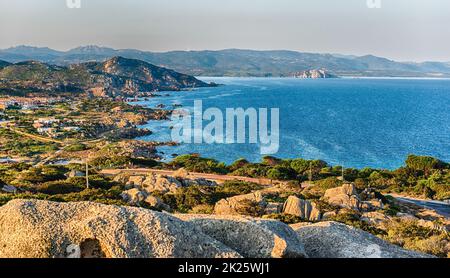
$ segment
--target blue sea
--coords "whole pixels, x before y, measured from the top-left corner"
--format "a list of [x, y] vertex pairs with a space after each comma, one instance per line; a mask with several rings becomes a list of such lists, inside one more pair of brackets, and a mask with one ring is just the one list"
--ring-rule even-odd
[[[437, 157], [445, 161], [450, 161], [450, 80], [442, 79], [355, 79], [351, 78], [339, 79], [319, 79], [313, 80], [278, 78], [209, 78], [199, 78], [207, 82], [215, 82], [224, 85], [216, 88], [203, 88], [192, 91], [176, 92], [163, 92], [163, 96], [136, 103], [151, 108], [163, 103], [170, 109], [172, 104], [181, 104], [186, 109], [192, 108], [195, 100], [202, 99], [204, 109], [215, 106], [225, 112], [225, 108], [280, 108], [280, 147], [276, 157], [287, 158], [321, 159], [332, 165], [360, 168], [368, 167], [394, 169], [402, 166], [408, 154], [428, 155]], [[203, 156], [229, 163], [241, 158], [256, 162], [261, 160], [260, 146], [256, 144], [184, 144], [174, 147], [163, 147], [159, 149], [167, 161], [174, 154], [198, 153]], [[153, 141], [171, 141], [171, 123], [167, 121], [152, 121], [143, 127], [151, 129], [155, 133], [139, 139]]]

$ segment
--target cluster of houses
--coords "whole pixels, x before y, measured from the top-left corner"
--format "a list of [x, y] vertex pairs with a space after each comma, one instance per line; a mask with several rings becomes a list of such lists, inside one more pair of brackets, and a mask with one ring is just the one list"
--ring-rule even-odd
[[76, 132], [80, 131], [80, 127], [74, 124], [80, 124], [83, 120], [69, 122], [54, 118], [39, 118], [33, 122], [33, 126], [37, 131], [40, 135], [46, 135], [52, 137], [58, 137], [63, 132]]
[[30, 111], [34, 110], [54, 104], [61, 101], [61, 98], [54, 98], [32, 97], [8, 97], [10, 98], [0, 99], [0, 110], [12, 109], [20, 109], [26, 111]]

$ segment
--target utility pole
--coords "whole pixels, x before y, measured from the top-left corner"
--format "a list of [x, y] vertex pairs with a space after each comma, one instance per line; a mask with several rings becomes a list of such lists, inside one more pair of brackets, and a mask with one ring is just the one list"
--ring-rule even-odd
[[86, 181], [86, 188], [89, 189], [89, 170], [88, 163], [88, 159], [86, 159], [85, 162], [85, 169], [86, 173], [85, 171]]
[[345, 182], [344, 173], [344, 167], [343, 164], [341, 168], [342, 170], [342, 181]]
[[310, 162], [310, 166], [309, 169], [310, 167], [309, 172], [309, 181], [311, 185], [312, 181], [312, 162]]

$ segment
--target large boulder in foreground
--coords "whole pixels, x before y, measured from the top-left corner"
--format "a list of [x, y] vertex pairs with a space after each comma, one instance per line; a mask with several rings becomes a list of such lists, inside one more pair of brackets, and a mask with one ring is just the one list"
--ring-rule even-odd
[[245, 257], [254, 258], [303, 258], [307, 256], [304, 250], [303, 245], [295, 231], [287, 225], [279, 221], [237, 216], [197, 215], [191, 214], [179, 214], [175, 216], [185, 221], [188, 221], [199, 227], [202, 232], [223, 243], [239, 253]]
[[11, 257], [52, 258], [70, 257], [149, 258], [205, 258], [228, 257], [241, 257], [238, 253], [221, 243], [201, 232], [192, 225], [168, 214], [139, 208], [112, 206], [88, 202], [70, 203], [60, 203], [32, 200], [14, 200], [0, 208], [0, 257], [5, 258]]
[[406, 250], [391, 244], [369, 233], [346, 225], [341, 223], [333, 222], [319, 222], [321, 223], [306, 225], [303, 223], [299, 225], [295, 224], [291, 226], [299, 235], [304, 245], [306, 252], [310, 257], [317, 258], [424, 258], [432, 256], [412, 251]]

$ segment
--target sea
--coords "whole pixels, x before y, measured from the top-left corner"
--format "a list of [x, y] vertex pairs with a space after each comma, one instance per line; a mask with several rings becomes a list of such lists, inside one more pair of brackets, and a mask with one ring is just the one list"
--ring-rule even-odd
[[[279, 149], [273, 156], [280, 158], [322, 159], [331, 165], [342, 165], [347, 168], [372, 168], [395, 169], [403, 165], [406, 158], [409, 154], [433, 156], [450, 163], [450, 79], [353, 78], [321, 79], [198, 77], [204, 81], [222, 84], [218, 87], [176, 92], [162, 92], [160, 97], [139, 100], [136, 104], [153, 108], [163, 103], [167, 110], [179, 105], [191, 111], [195, 100], [202, 100], [203, 108], [218, 108], [225, 114], [226, 108], [279, 108]], [[158, 149], [164, 160], [168, 161], [177, 155], [194, 153], [229, 164], [238, 159], [243, 158], [253, 162], [259, 162], [263, 156], [260, 151], [260, 144], [247, 143], [241, 144], [206, 144], [184, 143], [177, 146], [163, 146]], [[171, 141], [172, 121], [151, 121], [142, 127], [151, 129], [154, 134], [137, 139], [149, 141]]]

